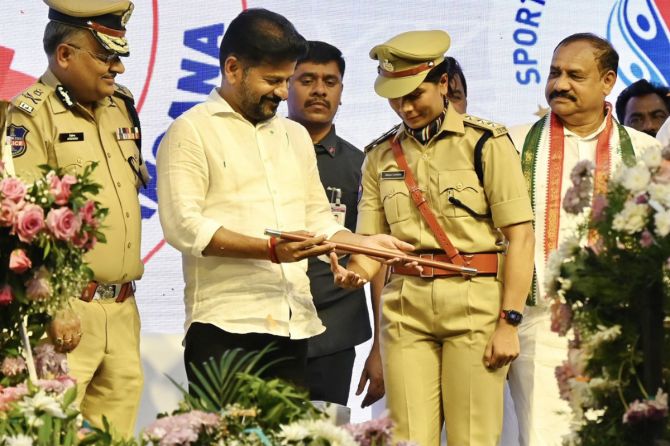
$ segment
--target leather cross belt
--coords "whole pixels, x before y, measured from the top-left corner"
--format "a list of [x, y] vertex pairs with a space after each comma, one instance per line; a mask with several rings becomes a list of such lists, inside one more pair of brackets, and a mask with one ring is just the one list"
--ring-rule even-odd
[[[498, 253], [480, 253], [470, 254], [460, 253], [465, 262], [464, 266], [472, 267], [477, 269], [477, 276], [484, 275], [496, 275], [498, 271]], [[463, 275], [459, 272], [455, 271], [423, 266], [423, 270], [420, 274], [416, 269], [399, 265], [395, 265], [391, 267], [392, 273], [397, 274], [413, 276], [417, 276], [425, 278], [458, 276]], [[439, 254], [428, 253], [424, 254], [419, 254], [419, 257], [436, 261], [451, 262], [450, 258], [445, 254]]]
[[101, 284], [92, 280], [83, 290], [80, 299], [87, 302], [94, 300], [113, 299], [118, 303], [122, 303], [129, 297], [134, 296], [135, 286], [134, 281], [118, 284]]

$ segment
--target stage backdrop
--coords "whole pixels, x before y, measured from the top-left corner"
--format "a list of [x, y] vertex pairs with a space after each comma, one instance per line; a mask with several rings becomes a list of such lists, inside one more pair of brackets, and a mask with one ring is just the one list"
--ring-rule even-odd
[[[116, 79], [134, 92], [143, 126], [144, 152], [150, 171], [155, 178], [155, 156], [159, 142], [172, 121], [190, 107], [204, 100], [211, 89], [219, 84], [218, 45], [228, 23], [245, 7], [264, 7], [285, 15], [307, 39], [324, 40], [341, 48], [347, 61], [342, 102], [336, 121], [338, 134], [361, 147], [399, 121], [384, 100], [376, 96], [372, 89], [377, 65], [367, 56], [371, 47], [403, 31], [426, 29], [442, 29], [451, 33], [452, 45], [448, 53], [460, 61], [468, 81], [470, 113], [510, 125], [534, 121], [546, 105], [543, 90], [553, 49], [560, 40], [571, 33], [589, 31], [609, 38], [621, 55], [619, 78], [610, 100], [614, 102], [619, 91], [634, 80], [645, 78], [664, 84], [670, 80], [670, 0], [595, 0], [586, 2], [570, 0], [483, 0], [394, 2], [374, 0], [340, 0], [328, 2], [313, 0], [224, 0], [135, 0], [135, 11], [129, 23], [131, 57], [124, 61], [127, 71]], [[182, 300], [183, 285], [179, 253], [164, 243], [159, 223], [154, 180], [142, 193], [143, 235], [142, 251], [147, 271], [137, 291], [144, 333], [181, 333], [184, 316]], [[3, 1], [0, 25], [0, 98], [8, 99], [27, 87], [43, 73], [47, 63], [40, 43], [48, 9], [41, 1]], [[364, 346], [358, 357], [363, 360], [368, 348]]]

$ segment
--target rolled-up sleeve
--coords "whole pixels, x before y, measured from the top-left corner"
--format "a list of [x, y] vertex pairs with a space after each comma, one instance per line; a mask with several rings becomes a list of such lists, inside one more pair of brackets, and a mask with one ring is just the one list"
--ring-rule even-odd
[[184, 118], [174, 122], [165, 135], [160, 144], [157, 156], [157, 181], [158, 203], [160, 222], [167, 242], [181, 252], [199, 257], [210, 242], [214, 234], [223, 224], [202, 214], [209, 183], [209, 175], [208, 162], [200, 136], [191, 123]]

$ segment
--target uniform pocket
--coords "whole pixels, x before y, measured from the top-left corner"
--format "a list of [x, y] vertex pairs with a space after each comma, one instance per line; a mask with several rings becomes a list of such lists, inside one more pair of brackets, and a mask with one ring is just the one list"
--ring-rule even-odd
[[452, 197], [456, 199], [476, 213], [484, 215], [488, 213], [488, 205], [484, 191], [480, 184], [477, 176], [475, 172], [471, 170], [452, 170], [438, 172], [439, 201], [442, 214], [448, 217], [463, 217], [470, 216], [470, 213], [462, 207], [458, 207], [448, 200]]
[[141, 184], [139, 179], [140, 159], [140, 153], [134, 140], [123, 140], [118, 142], [121, 149], [122, 155], [125, 162], [125, 170], [129, 180], [138, 190]]
[[87, 141], [72, 141], [68, 142], [56, 143], [54, 146], [54, 150], [58, 167], [64, 170], [66, 173], [75, 174], [81, 173], [84, 167], [98, 160], [97, 156], [95, 156]]
[[411, 205], [411, 198], [404, 182], [395, 180], [380, 180], [380, 195], [382, 199], [386, 219], [389, 225], [395, 224], [404, 221], [408, 219], [410, 215]]

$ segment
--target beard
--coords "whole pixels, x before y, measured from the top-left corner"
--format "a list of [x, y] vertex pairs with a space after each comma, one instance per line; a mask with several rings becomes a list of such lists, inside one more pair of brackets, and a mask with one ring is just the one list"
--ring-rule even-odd
[[275, 116], [279, 105], [282, 99], [273, 94], [262, 96], [258, 96], [250, 89], [244, 80], [241, 85], [242, 91], [240, 106], [245, 116], [252, 122], [260, 122], [271, 118]]

